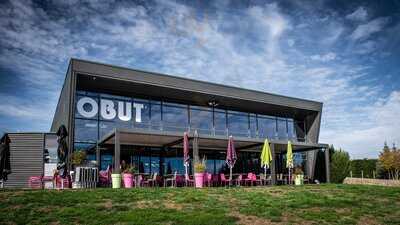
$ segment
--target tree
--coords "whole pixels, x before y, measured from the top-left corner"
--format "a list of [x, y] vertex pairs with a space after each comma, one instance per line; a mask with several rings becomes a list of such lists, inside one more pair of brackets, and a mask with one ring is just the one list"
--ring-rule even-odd
[[400, 171], [400, 149], [396, 149], [395, 145], [394, 144], [392, 149], [391, 149], [387, 146], [386, 141], [384, 147], [380, 154], [379, 159], [380, 164], [383, 168], [383, 169], [387, 171], [389, 176], [389, 179], [394, 179], [398, 180], [399, 179]]
[[338, 151], [334, 151], [333, 156], [332, 154], [331, 169], [331, 181], [334, 183], [342, 183], [344, 179], [348, 176], [350, 168], [350, 159], [349, 154], [345, 151], [341, 149]]

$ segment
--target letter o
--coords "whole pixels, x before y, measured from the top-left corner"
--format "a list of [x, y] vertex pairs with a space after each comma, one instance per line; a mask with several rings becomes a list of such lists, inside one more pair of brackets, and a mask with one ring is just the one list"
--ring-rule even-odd
[[[94, 117], [97, 114], [98, 110], [98, 106], [97, 102], [93, 99], [88, 97], [82, 97], [77, 103], [77, 109], [79, 113], [80, 114], [85, 117], [88, 118]], [[90, 104], [92, 107], [93, 108], [89, 111], [86, 111], [84, 108], [85, 103], [86, 104]]]

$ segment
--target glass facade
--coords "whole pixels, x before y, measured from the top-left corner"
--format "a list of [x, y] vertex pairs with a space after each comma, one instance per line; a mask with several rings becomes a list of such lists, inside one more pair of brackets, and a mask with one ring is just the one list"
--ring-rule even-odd
[[[292, 118], [285, 118], [216, 108], [174, 103], [166, 101], [160, 101], [152, 99], [119, 96], [90, 92], [78, 91], [76, 96], [75, 119], [75, 149], [84, 150], [88, 150], [93, 149], [97, 141], [115, 128], [137, 128], [153, 130], [160, 130], [178, 132], [197, 130], [200, 134], [228, 136], [254, 138], [264, 138], [286, 140], [306, 141], [305, 121], [297, 121]], [[174, 153], [166, 153], [164, 162], [148, 160], [154, 157], [141, 155], [141, 158], [136, 162], [143, 166], [143, 171], [146, 172], [156, 170], [166, 172], [170, 170], [182, 170], [180, 152], [176, 149]], [[214, 154], [213, 165], [213, 172], [219, 171], [224, 164], [224, 159], [216, 159]], [[96, 153], [89, 151], [88, 158], [92, 159]], [[104, 160], [110, 161], [108, 156]]]

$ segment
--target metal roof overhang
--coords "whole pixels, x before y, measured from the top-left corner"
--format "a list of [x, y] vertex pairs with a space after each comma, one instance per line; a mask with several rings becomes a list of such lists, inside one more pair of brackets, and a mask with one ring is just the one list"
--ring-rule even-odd
[[[182, 147], [183, 137], [183, 132], [174, 132], [158, 131], [142, 129], [115, 129], [104, 136], [99, 140], [99, 145], [108, 144], [115, 144], [115, 132], [119, 132], [120, 144], [123, 145], [158, 146], [159, 147], [165, 146], [172, 147]], [[215, 136], [198, 134], [199, 149], [207, 149], [222, 150], [226, 149], [228, 141], [228, 137], [224, 136]], [[239, 151], [261, 151], [264, 141], [263, 139], [250, 138], [234, 137], [235, 148]], [[308, 151], [329, 147], [325, 144], [316, 144], [293, 141], [292, 144], [294, 152]], [[287, 141], [279, 140], [270, 140], [269, 142], [275, 146], [275, 152], [278, 153], [286, 152], [287, 145]], [[193, 132], [189, 132], [189, 139], [193, 139], [194, 135]]]
[[284, 117], [291, 117], [297, 119], [303, 119], [307, 116], [311, 115], [315, 115], [322, 110], [322, 103], [313, 101], [267, 93], [235, 87], [167, 75], [136, 70], [73, 59], [74, 73], [78, 74], [77, 83], [77, 90], [83, 90], [101, 92], [118, 95], [144, 97], [148, 97], [158, 100], [171, 100], [171, 101], [204, 106], [208, 106], [209, 101], [215, 101], [219, 104], [218, 107], [241, 111]]

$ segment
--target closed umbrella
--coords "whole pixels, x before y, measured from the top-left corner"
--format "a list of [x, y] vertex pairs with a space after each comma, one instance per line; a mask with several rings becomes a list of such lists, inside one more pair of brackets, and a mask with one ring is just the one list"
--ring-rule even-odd
[[190, 160], [189, 151], [189, 142], [188, 133], [186, 132], [184, 132], [183, 143], [183, 148], [184, 158], [183, 158], [185, 170], [185, 180], [188, 176], [188, 168]]
[[230, 169], [230, 176], [229, 178], [231, 183], [232, 179], [232, 168], [233, 168], [235, 163], [237, 159], [237, 157], [234, 145], [233, 137], [231, 136], [230, 136], [228, 141], [227, 154], [226, 159], [226, 163]]
[[67, 176], [67, 167], [66, 162], [68, 154], [67, 140], [68, 133], [66, 127], [63, 125], [61, 125], [56, 133], [57, 137], [58, 146], [57, 151], [58, 160], [57, 169], [58, 170], [61, 177], [64, 178]]
[[286, 167], [288, 168], [289, 172], [289, 184], [291, 184], [291, 168], [295, 167], [294, 166], [293, 159], [292, 146], [291, 141], [288, 141], [287, 149], [286, 162]]
[[272, 157], [271, 150], [270, 148], [268, 139], [265, 139], [264, 144], [260, 158], [261, 160], [261, 167], [265, 168], [264, 169], [264, 175], [266, 179], [266, 171], [270, 166], [271, 160], [272, 162]]
[[0, 180], [4, 181], [3, 182], [7, 180], [8, 176], [11, 172], [10, 157], [10, 152], [9, 145], [11, 142], [8, 136], [8, 134], [4, 134], [2, 138], [0, 140]]

